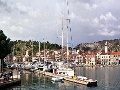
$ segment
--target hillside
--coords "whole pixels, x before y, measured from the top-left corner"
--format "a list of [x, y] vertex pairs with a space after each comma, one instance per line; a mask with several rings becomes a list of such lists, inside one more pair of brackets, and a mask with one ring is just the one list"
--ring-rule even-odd
[[[25, 55], [26, 51], [26, 50], [30, 50], [32, 52], [33, 49], [33, 55], [35, 55], [38, 51], [39, 53], [39, 42], [37, 41], [30, 41], [32, 40], [26, 41], [17, 40], [15, 41], [11, 41], [12, 45], [11, 50], [12, 53], [10, 54], [14, 55], [21, 56]], [[46, 42], [40, 42], [40, 50], [44, 50], [44, 48], [48, 50], [52, 50], [61, 49], [61, 46], [57, 44], [55, 44], [49, 43], [48, 41]]]
[[120, 39], [116, 39], [112, 40], [105, 40], [92, 43], [83, 43], [76, 46], [75, 49], [80, 50], [80, 53], [91, 51], [91, 52], [104, 51], [105, 42], [107, 41], [108, 45], [108, 51], [113, 52], [113, 51], [116, 52], [120, 51]]

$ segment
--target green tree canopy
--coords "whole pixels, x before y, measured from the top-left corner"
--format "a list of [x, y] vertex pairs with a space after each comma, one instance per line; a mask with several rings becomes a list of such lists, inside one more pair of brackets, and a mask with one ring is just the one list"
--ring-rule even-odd
[[3, 60], [11, 51], [10, 44], [11, 46], [10, 42], [10, 39], [8, 38], [7, 37], [3, 32], [4, 31], [0, 30], [0, 59]]

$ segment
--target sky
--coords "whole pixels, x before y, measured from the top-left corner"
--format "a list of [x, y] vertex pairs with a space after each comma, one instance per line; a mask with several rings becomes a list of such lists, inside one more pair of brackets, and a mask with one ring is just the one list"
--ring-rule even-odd
[[[6, 36], [12, 40], [33, 40], [42, 42], [44, 41], [48, 41], [52, 43], [62, 44], [62, 27], [63, 29], [63, 36], [64, 40], [63, 41], [65, 46], [67, 43], [67, 36], [68, 38], [68, 42], [70, 47], [72, 43], [74, 47], [75, 45], [82, 43], [91, 43], [104, 40], [119, 39], [120, 37], [120, 10], [119, 12], [120, 7], [119, 2], [120, 4], [120, 0], [68, 0], [68, 5], [67, 7], [66, 0], [0, 0], [0, 29], [4, 32]], [[69, 16], [67, 12], [69, 8]], [[70, 19], [70, 23], [69, 23], [67, 19]], [[69, 28], [71, 28], [71, 33], [69, 29]], [[67, 30], [67, 26], [69, 27]], [[72, 39], [71, 41], [71, 37], [72, 35]], [[68, 37], [67, 35], [68, 32]]]

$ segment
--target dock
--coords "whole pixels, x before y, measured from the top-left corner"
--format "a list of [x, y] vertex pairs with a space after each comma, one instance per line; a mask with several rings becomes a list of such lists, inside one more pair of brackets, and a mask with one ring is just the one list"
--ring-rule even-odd
[[6, 88], [11, 87], [16, 85], [20, 85], [21, 84], [21, 80], [20, 75], [19, 73], [18, 75], [16, 71], [13, 71], [13, 77], [12, 75], [9, 79], [5, 80], [4, 78], [0, 78], [0, 90]]
[[15, 79], [14, 77], [13, 81], [11, 78], [9, 81], [1, 81], [0, 84], [0, 89], [7, 88], [12, 86], [21, 84], [21, 79], [16, 79], [18, 78]]
[[64, 79], [64, 80], [75, 83], [85, 85], [89, 87], [96, 87], [97, 85], [97, 80], [87, 79], [88, 80], [83, 80], [75, 79], [71, 78], [68, 76], [58, 74], [48, 73], [50, 72], [36, 71], [39, 73], [43, 74], [47, 76], [54, 77], [63, 77]]

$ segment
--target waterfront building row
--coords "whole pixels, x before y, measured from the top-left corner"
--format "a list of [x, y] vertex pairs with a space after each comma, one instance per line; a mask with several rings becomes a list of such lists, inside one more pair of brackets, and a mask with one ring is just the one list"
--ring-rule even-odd
[[14, 57], [16, 56], [13, 57], [13, 62], [23, 62], [27, 60], [28, 61], [30, 61], [30, 59], [35, 60], [40, 61], [38, 60], [43, 61], [56, 61], [67, 60], [67, 58], [69, 62], [76, 62], [78, 64], [90, 66], [93, 66], [98, 64], [103, 65], [119, 65], [120, 63], [120, 52], [108, 52], [108, 50], [107, 41], [105, 44], [105, 48], [104, 52], [98, 51], [100, 52], [90, 52], [79, 54], [79, 50], [74, 50], [74, 54], [73, 52], [72, 54], [73, 51], [69, 50], [68, 49], [68, 54], [69, 54], [67, 57], [67, 51], [61, 50], [62, 49], [58, 50], [44, 50], [37, 53], [35, 54], [37, 55], [33, 55], [32, 59], [31, 56], [28, 54], [30, 53], [28, 49], [26, 52], [26, 56], [25, 54], [23, 59], [19, 59], [19, 57], [18, 56]]
[[[68, 56], [68, 60], [69, 62], [73, 62], [73, 61], [78, 64], [90, 66], [93, 66], [98, 64], [103, 65], [119, 65], [120, 63], [120, 52], [108, 52], [110, 53], [100, 52], [95, 53], [89, 52], [85, 53], [80, 55], [80, 54], [76, 52], [73, 54], [69, 54]], [[51, 54], [49, 54], [49, 52], [45, 54], [43, 54], [45, 53], [41, 51], [38, 57], [38, 52], [35, 57], [34, 55], [34, 60], [35, 60], [39, 61], [39, 57], [40, 57], [40, 61], [42, 61], [46, 59], [46, 61], [58, 61], [65, 60], [67, 59], [67, 55], [66, 54], [62, 56], [60, 50], [56, 51]], [[27, 56], [27, 57], [24, 57], [22, 62], [26, 61], [27, 59], [27, 61], [30, 59], [28, 59], [28, 55], [24, 55]], [[14, 61], [19, 59], [17, 57], [15, 60], [15, 56], [13, 60], [14, 60]], [[47, 56], [44, 56], [45, 55]]]

